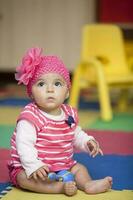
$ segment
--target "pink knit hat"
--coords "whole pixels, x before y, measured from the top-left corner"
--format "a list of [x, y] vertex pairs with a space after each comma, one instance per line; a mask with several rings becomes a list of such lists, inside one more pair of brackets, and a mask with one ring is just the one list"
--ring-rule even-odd
[[16, 72], [17, 72], [15, 75], [16, 80], [18, 80], [18, 84], [20, 84], [22, 83], [27, 86], [27, 92], [30, 97], [31, 95], [32, 85], [37, 81], [39, 77], [43, 74], [52, 73], [50, 72], [56, 73], [62, 76], [66, 82], [67, 84], [68, 89], [70, 89], [71, 84], [70, 81], [70, 77], [68, 69], [66, 67], [62, 61], [56, 56], [48, 56], [42, 55], [42, 49], [40, 48], [31, 48], [31, 50], [30, 48], [24, 57], [23, 57], [21, 65], [16, 68]]

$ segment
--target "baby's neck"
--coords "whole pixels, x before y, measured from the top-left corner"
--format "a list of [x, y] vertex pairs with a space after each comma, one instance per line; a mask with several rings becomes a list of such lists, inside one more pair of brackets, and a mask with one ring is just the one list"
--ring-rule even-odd
[[53, 110], [49, 110], [45, 109], [39, 107], [39, 109], [46, 113], [46, 114], [50, 115], [57, 116], [61, 115], [62, 111], [61, 107], [57, 109]]
[[43, 111], [44, 110], [39, 110], [44, 114], [42, 115], [46, 115], [44, 116], [48, 118], [48, 119], [55, 120], [56, 121], [57, 119], [57, 121], [62, 120], [63, 120], [67, 117], [66, 116], [62, 108], [61, 108], [60, 112], [57, 116], [57, 114], [55, 115], [51, 113]]

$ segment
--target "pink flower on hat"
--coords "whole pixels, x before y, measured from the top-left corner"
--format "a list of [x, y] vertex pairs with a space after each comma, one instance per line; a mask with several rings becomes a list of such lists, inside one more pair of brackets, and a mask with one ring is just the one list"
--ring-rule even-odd
[[41, 56], [42, 52], [42, 49], [40, 48], [31, 48], [26, 54], [23, 58], [22, 61], [21, 65], [16, 68], [17, 73], [15, 75], [16, 80], [18, 80], [18, 84], [24, 83], [22, 84], [27, 85], [28, 85], [30, 80], [31, 80], [33, 76], [35, 73], [37, 67], [41, 64], [43, 57]]

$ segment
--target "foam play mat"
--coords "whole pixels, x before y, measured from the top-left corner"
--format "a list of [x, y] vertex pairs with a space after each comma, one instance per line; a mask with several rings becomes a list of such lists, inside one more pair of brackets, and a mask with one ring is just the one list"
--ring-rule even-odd
[[6, 200], [29, 200], [27, 199], [34, 200], [45, 200], [43, 199], [50, 200], [54, 200], [58, 199], [63, 200], [67, 200], [71, 198], [71, 200], [106, 200], [132, 200], [133, 198], [133, 192], [131, 191], [124, 190], [122, 191], [118, 191], [112, 190], [108, 192], [100, 194], [94, 195], [88, 195], [83, 192], [78, 190], [78, 191], [76, 195], [71, 197], [68, 197], [62, 194], [39, 194], [31, 192], [24, 191], [14, 188], [10, 191], [10, 192], [1, 199]]

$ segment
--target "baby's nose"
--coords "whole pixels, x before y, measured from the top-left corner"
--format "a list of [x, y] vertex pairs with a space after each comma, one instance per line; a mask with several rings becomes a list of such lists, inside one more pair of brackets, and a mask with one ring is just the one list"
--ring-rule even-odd
[[50, 92], [54, 92], [54, 88], [52, 84], [48, 84], [50, 85], [47, 85], [47, 91]]

